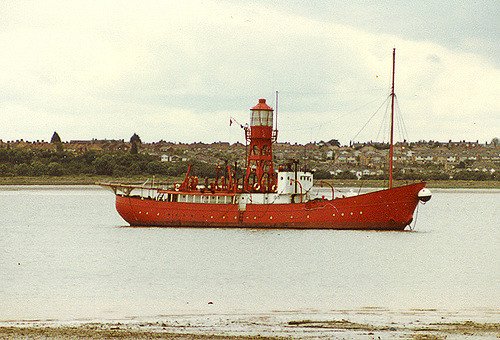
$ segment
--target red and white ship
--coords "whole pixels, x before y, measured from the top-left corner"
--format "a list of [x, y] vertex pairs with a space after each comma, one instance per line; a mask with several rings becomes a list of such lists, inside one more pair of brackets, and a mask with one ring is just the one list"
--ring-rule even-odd
[[[168, 188], [151, 185], [135, 186], [131, 185], [107, 183], [101, 185], [111, 188], [116, 196], [116, 209], [123, 219], [133, 226], [188, 227], [212, 227], [283, 228], [348, 229], [383, 230], [404, 230], [413, 220], [413, 215], [418, 203], [428, 201], [432, 195], [423, 182], [392, 188], [393, 131], [392, 124], [389, 158], [389, 188], [348, 197], [335, 197], [333, 186], [330, 194], [318, 194], [313, 185], [313, 173], [306, 171], [298, 171], [296, 162], [293, 166], [274, 168], [272, 146], [276, 141], [277, 129], [273, 129], [274, 110], [266, 104], [265, 99], [259, 99], [258, 104], [251, 108], [250, 125], [244, 128], [248, 146], [246, 170], [243, 178], [236, 178], [234, 169], [229, 166], [225, 169], [225, 174], [204, 185], [199, 185], [197, 177], [191, 175], [190, 166], [183, 182]], [[394, 69], [393, 67], [392, 92], [392, 108], [394, 108]]]

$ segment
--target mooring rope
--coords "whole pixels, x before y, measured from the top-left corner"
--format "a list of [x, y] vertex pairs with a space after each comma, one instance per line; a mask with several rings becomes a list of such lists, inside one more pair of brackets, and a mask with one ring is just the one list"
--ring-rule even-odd
[[411, 223], [410, 226], [410, 230], [413, 231], [415, 230], [417, 222], [419, 209], [420, 203], [420, 201], [417, 205], [416, 214], [415, 213], [415, 218], [414, 223], [412, 228]]

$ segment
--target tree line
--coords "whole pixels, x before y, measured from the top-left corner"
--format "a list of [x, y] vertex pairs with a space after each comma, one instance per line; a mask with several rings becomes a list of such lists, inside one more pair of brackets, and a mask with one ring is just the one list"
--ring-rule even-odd
[[140, 175], [173, 176], [181, 176], [186, 172], [188, 164], [193, 164], [193, 174], [202, 177], [215, 177], [216, 171], [213, 165], [195, 161], [177, 162], [173, 163], [160, 161], [158, 156], [146, 154], [134, 154], [126, 152], [107, 153], [95, 151], [87, 151], [81, 154], [75, 154], [71, 152], [56, 150], [36, 150], [8, 149], [0, 149], [0, 176], [4, 177], [13, 176], [47, 176], [98, 175], [118, 177], [128, 177]]
[[[164, 176], [179, 177], [184, 175], [189, 164], [193, 165], [191, 174], [203, 178], [215, 178], [217, 173], [217, 164], [211, 164], [193, 160], [178, 162], [161, 162], [158, 156], [140, 153], [89, 151], [79, 154], [62, 150], [58, 147], [53, 150], [39, 150], [10, 148], [0, 148], [0, 177], [23, 176], [62, 176], [99, 175], [111, 177], [156, 176]], [[404, 173], [395, 169], [395, 177], [404, 180], [450, 180], [450, 175], [438, 170], [429, 170], [424, 173], [410, 172]], [[453, 174], [453, 179], [460, 180], [497, 180], [497, 174], [483, 171], [467, 171], [463, 169]], [[347, 171], [335, 176], [328, 171], [319, 169], [314, 173], [315, 179], [357, 179], [356, 175]], [[362, 176], [367, 179], [386, 179], [387, 175]], [[239, 168], [236, 173], [238, 177], [242, 177], [244, 169]], [[224, 164], [220, 164], [219, 174], [224, 175]]]

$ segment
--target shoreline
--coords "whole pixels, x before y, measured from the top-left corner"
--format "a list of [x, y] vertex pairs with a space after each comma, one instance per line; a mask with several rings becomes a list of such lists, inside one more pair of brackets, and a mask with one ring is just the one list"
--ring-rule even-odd
[[450, 337], [487, 338], [500, 337], [500, 324], [497, 319], [500, 311], [496, 309], [460, 311], [450, 311], [430, 309], [391, 310], [374, 307], [366, 307], [354, 310], [333, 310], [328, 312], [280, 311], [265, 313], [222, 313], [174, 315], [164, 315], [144, 318], [132, 317], [126, 319], [69, 321], [45, 320], [22, 320], [0, 321], [0, 338], [100, 338], [145, 339], [156, 338], [179, 339], [279, 339], [290, 338], [299, 339], [322, 338], [345, 339], [374, 338], [443, 339]]
[[[51, 176], [29, 177], [17, 177], [0, 177], [0, 186], [25, 185], [95, 185], [99, 182], [105, 182], [143, 184], [148, 177], [144, 176], [128, 177], [121, 178], [101, 176]], [[496, 180], [484, 181], [444, 180], [427, 180], [427, 187], [432, 188], [455, 189], [500, 189], [500, 181]], [[314, 186], [320, 186], [321, 182], [326, 182], [336, 187], [345, 187], [382, 188], [387, 187], [387, 180], [353, 180], [339, 179], [335, 180], [329, 179], [327, 180], [317, 180]], [[171, 184], [177, 182], [182, 182], [183, 178], [169, 177], [154, 180], [160, 184]], [[419, 181], [395, 180], [393, 186], [399, 186]]]

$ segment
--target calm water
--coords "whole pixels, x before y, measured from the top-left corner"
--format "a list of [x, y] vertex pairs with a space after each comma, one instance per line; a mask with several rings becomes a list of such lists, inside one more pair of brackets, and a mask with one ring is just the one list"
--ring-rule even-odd
[[97, 187], [0, 187], [0, 320], [47, 318], [65, 319], [82, 318], [117, 318], [133, 316], [150, 316], [175, 313], [218, 312], [267, 312], [275, 310], [320, 311], [357, 308], [371, 306], [395, 309], [430, 308], [453, 310], [476, 308], [500, 308], [499, 222], [500, 208], [500, 190], [435, 190], [433, 200], [419, 208], [416, 232], [380, 232], [313, 230], [281, 230], [128, 228], [115, 211], [113, 194]]

